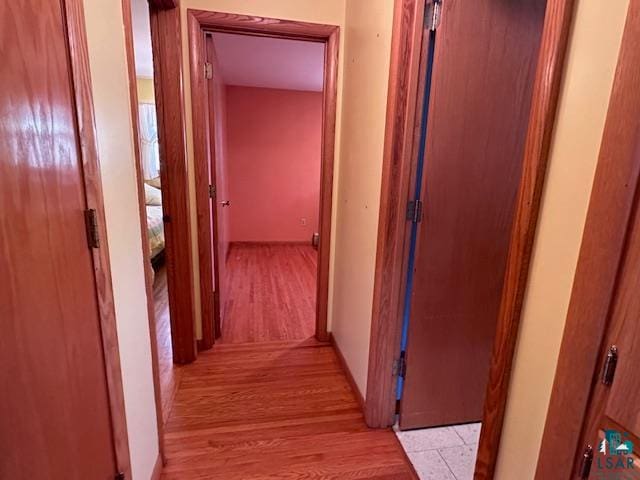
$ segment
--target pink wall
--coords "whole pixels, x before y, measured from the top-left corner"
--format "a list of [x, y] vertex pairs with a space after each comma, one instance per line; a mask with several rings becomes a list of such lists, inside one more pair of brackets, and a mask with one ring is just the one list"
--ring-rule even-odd
[[[321, 147], [322, 106], [322, 93], [233, 86], [226, 86], [227, 112], [227, 176], [230, 202], [229, 215], [229, 241], [269, 242], [310, 241], [313, 232], [318, 232]], [[306, 225], [302, 225], [302, 218], [306, 218]]]

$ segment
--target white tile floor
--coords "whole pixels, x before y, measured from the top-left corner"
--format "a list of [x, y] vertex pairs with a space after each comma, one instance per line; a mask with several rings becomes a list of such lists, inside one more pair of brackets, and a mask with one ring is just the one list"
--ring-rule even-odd
[[422, 480], [471, 480], [473, 476], [481, 423], [399, 432], [395, 432], [419, 475]]

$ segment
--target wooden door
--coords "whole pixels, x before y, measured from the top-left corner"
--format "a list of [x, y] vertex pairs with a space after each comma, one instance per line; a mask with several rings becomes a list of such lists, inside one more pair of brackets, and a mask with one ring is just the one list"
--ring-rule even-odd
[[[586, 449], [590, 446], [594, 457], [589, 478], [594, 480], [608, 478], [640, 479], [640, 300], [640, 211], [636, 201], [635, 216], [629, 230], [627, 251], [621, 264], [617, 290], [614, 295], [609, 326], [602, 349], [602, 368], [597, 371], [593, 381], [595, 387], [583, 428], [582, 446]], [[636, 132], [637, 144], [640, 145], [640, 132]], [[615, 355], [615, 366], [610, 358]]]
[[113, 479], [116, 471], [96, 289], [91, 252], [88, 246], [84, 217], [86, 204], [65, 19], [64, 3], [57, 0], [18, 0], [0, 3], [0, 53], [2, 60], [0, 71], [0, 253], [0, 366], [0, 387], [3, 393], [0, 406], [0, 479]]
[[[536, 473], [535, 480], [584, 478], [608, 480], [625, 480], [640, 479], [640, 350], [640, 151], [640, 48], [640, 0], [630, 0], [599, 155], [563, 336]], [[608, 357], [613, 356], [615, 346], [615, 370]]]
[[545, 9], [545, 0], [479, 0], [471, 3], [460, 0], [443, 1], [441, 22], [435, 33], [435, 47], [422, 188], [423, 216], [418, 226], [408, 329], [407, 367], [400, 412], [400, 425], [402, 429], [480, 421], [503, 283], [512, 219], [519, 182], [535, 72]]
[[208, 123], [210, 154], [210, 184], [215, 186], [215, 194], [211, 198], [212, 259], [214, 259], [214, 322], [216, 338], [220, 336], [226, 308], [227, 299], [226, 276], [226, 262], [229, 248], [228, 229], [230, 202], [229, 202], [225, 168], [226, 142], [225, 127], [226, 129], [225, 87], [218, 72], [216, 56], [213, 37], [208, 33], [205, 38], [205, 44], [207, 61], [212, 65], [212, 78], [207, 82], [208, 102]]

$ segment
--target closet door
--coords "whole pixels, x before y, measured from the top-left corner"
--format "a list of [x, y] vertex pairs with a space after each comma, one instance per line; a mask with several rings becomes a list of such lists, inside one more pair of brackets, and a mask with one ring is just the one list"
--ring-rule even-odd
[[423, 215], [418, 227], [406, 357], [407, 368], [401, 405], [400, 425], [402, 429], [480, 421], [490, 359], [503, 283], [512, 219], [519, 182], [533, 86], [546, 2], [542, 0], [444, 0], [440, 25], [437, 29], [422, 188]]
[[59, 0], [14, 0], [0, 2], [0, 93], [0, 374], [0, 478], [16, 480], [52, 479], [99, 480], [113, 479], [116, 471], [93, 263], [85, 228], [85, 199], [63, 3]]

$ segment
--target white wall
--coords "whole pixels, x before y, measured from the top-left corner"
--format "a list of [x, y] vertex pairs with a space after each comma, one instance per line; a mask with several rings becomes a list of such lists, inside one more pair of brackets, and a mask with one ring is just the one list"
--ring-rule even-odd
[[628, 4], [628, 0], [606, 3], [585, 0], [577, 2], [575, 21], [570, 40], [567, 64], [543, 197], [541, 213], [534, 247], [528, 287], [526, 294], [495, 479], [499, 480], [530, 479], [534, 477], [568, 306], [611, 89]]
[[385, 124], [393, 15], [393, 0], [348, 0], [346, 4], [343, 95], [338, 196], [334, 199], [336, 215], [335, 230], [335, 260], [333, 272], [333, 294], [330, 305], [332, 312], [332, 331], [336, 342], [342, 352], [361, 393], [365, 395], [366, 389], [375, 266]]
[[85, 0], [85, 11], [100, 164], [102, 177], [116, 316], [133, 480], [149, 480], [158, 455], [158, 438], [151, 361], [150, 341], [136, 182], [128, 80], [121, 4], [120, 0]]

